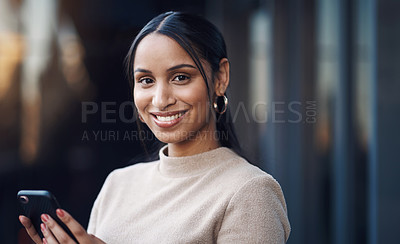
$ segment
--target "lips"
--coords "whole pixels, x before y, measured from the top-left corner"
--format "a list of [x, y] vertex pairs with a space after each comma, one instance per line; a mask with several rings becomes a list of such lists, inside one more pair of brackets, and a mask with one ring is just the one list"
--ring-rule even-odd
[[160, 127], [164, 128], [168, 128], [173, 126], [179, 123], [183, 118], [187, 111], [176, 111], [172, 112], [152, 112], [154, 122]]

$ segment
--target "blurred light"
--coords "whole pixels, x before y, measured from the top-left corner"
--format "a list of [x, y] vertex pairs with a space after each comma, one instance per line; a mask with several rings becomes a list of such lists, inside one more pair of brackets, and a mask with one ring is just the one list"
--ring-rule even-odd
[[250, 79], [249, 83], [250, 87], [250, 106], [254, 109], [256, 118], [260, 120], [267, 118], [267, 109], [263, 106], [253, 107], [260, 104], [267, 105], [271, 103], [271, 97], [269, 93], [269, 90], [271, 86], [271, 74], [272, 76], [271, 59], [272, 56], [270, 52], [272, 43], [271, 42], [269, 33], [271, 33], [271, 22], [270, 17], [264, 9], [259, 9], [250, 17]]
[[22, 79], [21, 83], [22, 93], [22, 120], [21, 124], [22, 128], [20, 150], [21, 158], [28, 163], [34, 162], [37, 155], [39, 146], [41, 105], [41, 89], [40, 84], [41, 78], [45, 70], [49, 63], [51, 56], [51, 46], [57, 23], [57, 15], [58, 1], [50, 0], [24, 0], [21, 10], [21, 18], [23, 26], [24, 34], [26, 41], [26, 50], [22, 68]]
[[22, 38], [19, 34], [15, 33], [0, 32], [0, 102], [4, 98], [10, 88], [15, 76], [17, 68], [21, 61], [23, 53], [23, 47], [24, 47]]
[[87, 99], [94, 96], [95, 87], [93, 85], [90, 81], [88, 73], [86, 68], [84, 64], [85, 50], [80, 39], [78, 35], [75, 27], [68, 17], [64, 15], [64, 17], [60, 24], [58, 34], [58, 46], [60, 50], [61, 54], [60, 61], [60, 68], [69, 86], [82, 101], [84, 97]]

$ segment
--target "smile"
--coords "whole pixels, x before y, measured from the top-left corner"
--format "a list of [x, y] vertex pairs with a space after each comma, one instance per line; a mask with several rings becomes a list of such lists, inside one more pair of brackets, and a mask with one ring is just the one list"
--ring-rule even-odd
[[181, 112], [178, 114], [176, 114], [172, 116], [157, 116], [156, 114], [156, 118], [161, 121], [163, 122], [172, 121], [179, 118], [180, 117], [185, 113]]
[[151, 113], [153, 116], [155, 124], [163, 128], [168, 128], [173, 126], [179, 123], [182, 119], [186, 113], [188, 111], [179, 111], [175, 112], [171, 112], [163, 113], [159, 112]]

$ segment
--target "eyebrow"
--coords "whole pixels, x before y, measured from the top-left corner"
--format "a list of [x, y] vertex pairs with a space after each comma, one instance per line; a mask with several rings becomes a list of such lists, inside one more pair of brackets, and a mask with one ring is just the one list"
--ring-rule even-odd
[[134, 72], [134, 73], [138, 72], [147, 73], [153, 73], [150, 71], [145, 69], [137, 68]]
[[197, 68], [192, 65], [188, 64], [180, 64], [175, 66], [174, 66], [166, 70], [169, 71], [175, 70], [177, 69], [186, 67], [191, 68], [192, 68], [196, 69]]
[[[176, 69], [188, 67], [189, 68], [198, 69], [194, 66], [189, 64], [181, 64], [177, 65], [167, 69], [167, 71], [169, 71], [176, 70]], [[140, 68], [138, 68], [133, 72], [137, 73], [135, 72], [150, 73], [150, 74], [153, 73], [149, 70], [144, 69]]]

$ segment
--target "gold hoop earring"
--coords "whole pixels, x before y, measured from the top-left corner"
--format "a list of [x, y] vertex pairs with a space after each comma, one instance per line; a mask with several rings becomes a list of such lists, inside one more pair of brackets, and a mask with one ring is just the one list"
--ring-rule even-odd
[[[213, 107], [215, 111], [219, 114], [222, 114], [226, 112], [228, 105], [228, 99], [226, 95], [225, 94], [222, 96], [216, 96], [216, 94], [214, 94], [213, 103]], [[219, 110], [218, 106], [218, 102], [217, 102], [219, 98], [223, 98], [224, 104], [224, 106], [222, 110]]]

